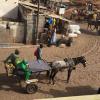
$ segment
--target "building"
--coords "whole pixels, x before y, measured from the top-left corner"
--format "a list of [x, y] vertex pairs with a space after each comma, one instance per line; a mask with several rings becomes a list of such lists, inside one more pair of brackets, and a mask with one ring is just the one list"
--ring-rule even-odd
[[[15, 42], [19, 43], [17, 42], [26, 43], [33, 43], [36, 35], [36, 29], [35, 31], [37, 22], [36, 20], [37, 16], [37, 10], [38, 6], [28, 2], [21, 2], [18, 0], [0, 0], [0, 32], [1, 30], [0, 35], [0, 43], [6, 43], [10, 42], [9, 43]], [[39, 16], [41, 17], [40, 19], [39, 17], [40, 21], [38, 22], [42, 22], [44, 21], [43, 20], [45, 20], [43, 15], [42, 13], [46, 11], [46, 7], [44, 7], [40, 6], [40, 11], [41, 15]], [[43, 28], [43, 23], [39, 24], [39, 32], [41, 32]], [[41, 19], [42, 17], [42, 20], [42, 21], [41, 21]]]
[[[23, 34], [23, 25], [24, 27], [23, 23], [19, 22], [18, 19], [18, 7], [19, 3], [18, 5], [18, 0], [0, 0], [0, 43], [11, 43], [15, 41], [16, 40], [16, 42], [22, 42], [23, 36], [24, 35], [19, 36], [22, 32]], [[16, 39], [15, 38], [16, 36]]]

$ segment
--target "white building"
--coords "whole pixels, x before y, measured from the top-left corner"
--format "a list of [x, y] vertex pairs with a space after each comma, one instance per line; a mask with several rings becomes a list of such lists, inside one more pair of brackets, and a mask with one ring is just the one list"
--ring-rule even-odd
[[3, 18], [12, 19], [16, 19], [18, 16], [18, 1], [20, 0], [0, 0], [0, 17]]

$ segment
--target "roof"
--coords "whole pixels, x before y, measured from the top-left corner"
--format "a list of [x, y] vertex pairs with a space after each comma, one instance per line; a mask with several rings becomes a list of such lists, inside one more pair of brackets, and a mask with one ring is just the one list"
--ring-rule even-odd
[[73, 7], [69, 8], [69, 9], [65, 11], [64, 16], [68, 18], [70, 18], [71, 15], [73, 10], [77, 8], [76, 7]]
[[75, 0], [74, 3], [81, 4], [86, 4], [86, 0]]
[[[19, 4], [32, 7], [37, 8], [38, 8], [38, 6], [38, 5], [33, 4], [28, 2], [21, 2], [20, 0]], [[39, 7], [39, 8], [45, 10], [48, 8], [41, 6], [40, 5]]]
[[51, 17], [63, 20], [69, 22], [73, 22], [63, 17], [56, 14], [45, 14], [49, 17]]
[[[19, 0], [10, 0], [6, 2], [5, 0], [0, 0], [0, 18], [4, 19], [8, 19], [17, 20], [18, 16], [18, 2], [17, 1]], [[16, 1], [16, 2], [15, 3], [15, 1]]]
[[[52, 1], [57, 2], [61, 2], [61, 0], [49, 0]], [[62, 0], [62, 2], [70, 2], [70, 0]]]

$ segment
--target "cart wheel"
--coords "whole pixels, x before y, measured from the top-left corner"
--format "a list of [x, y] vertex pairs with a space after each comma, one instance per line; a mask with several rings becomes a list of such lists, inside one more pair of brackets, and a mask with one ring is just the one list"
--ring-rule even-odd
[[38, 88], [38, 86], [34, 84], [30, 83], [32, 84], [27, 84], [26, 89], [27, 93], [32, 94], [32, 93], [36, 93]]

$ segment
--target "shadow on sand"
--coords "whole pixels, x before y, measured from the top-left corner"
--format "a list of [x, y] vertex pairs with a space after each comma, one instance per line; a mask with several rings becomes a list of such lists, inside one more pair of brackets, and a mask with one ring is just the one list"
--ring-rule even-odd
[[11, 77], [7, 77], [7, 75], [5, 74], [0, 74], [0, 92], [1, 90], [10, 91], [14, 91], [19, 93], [23, 93], [21, 94], [26, 93], [25, 90], [26, 89], [21, 88], [16, 79]]
[[86, 95], [90, 95], [97, 94], [97, 90], [94, 90], [92, 87], [88, 86], [81, 86], [77, 87], [66, 87], [66, 89], [62, 91], [62, 90], [49, 89], [51, 90], [49, 92], [41, 90], [38, 91], [38, 92], [46, 94], [51, 95], [54, 97], [60, 97], [71, 96], [75, 96]]
[[100, 36], [100, 33], [98, 32], [85, 29], [81, 29], [81, 32], [88, 35]]
[[[87, 95], [89, 95], [96, 94], [97, 92], [98, 91], [89, 86], [79, 86], [77, 87], [67, 87], [63, 90], [50, 89], [49, 91], [46, 91], [42, 89], [43, 90], [39, 89], [38, 92], [41, 93], [51, 95], [54, 97], [58, 97], [71, 96]], [[6, 74], [0, 74], [0, 91], [4, 90], [5, 91], [12, 91], [23, 94], [26, 94], [25, 89], [21, 88], [17, 82], [17, 80], [11, 77], [7, 77]], [[42, 80], [41, 78], [40, 80]], [[43, 82], [42, 84], [44, 84]]]
[[[22, 88], [18, 82], [19, 81], [15, 78], [17, 77], [9, 76], [9, 78], [6, 74], [2, 73], [4, 74], [0, 74], [0, 92], [1, 90], [8, 91], [14, 91], [18, 93], [26, 94], [25, 87]], [[42, 74], [38, 77], [39, 83], [46, 84], [48, 84], [48, 80], [47, 82], [48, 79], [45, 74]], [[32, 77], [30, 78], [33, 78], [33, 74]], [[34, 78], [36, 78], [35, 75]]]

